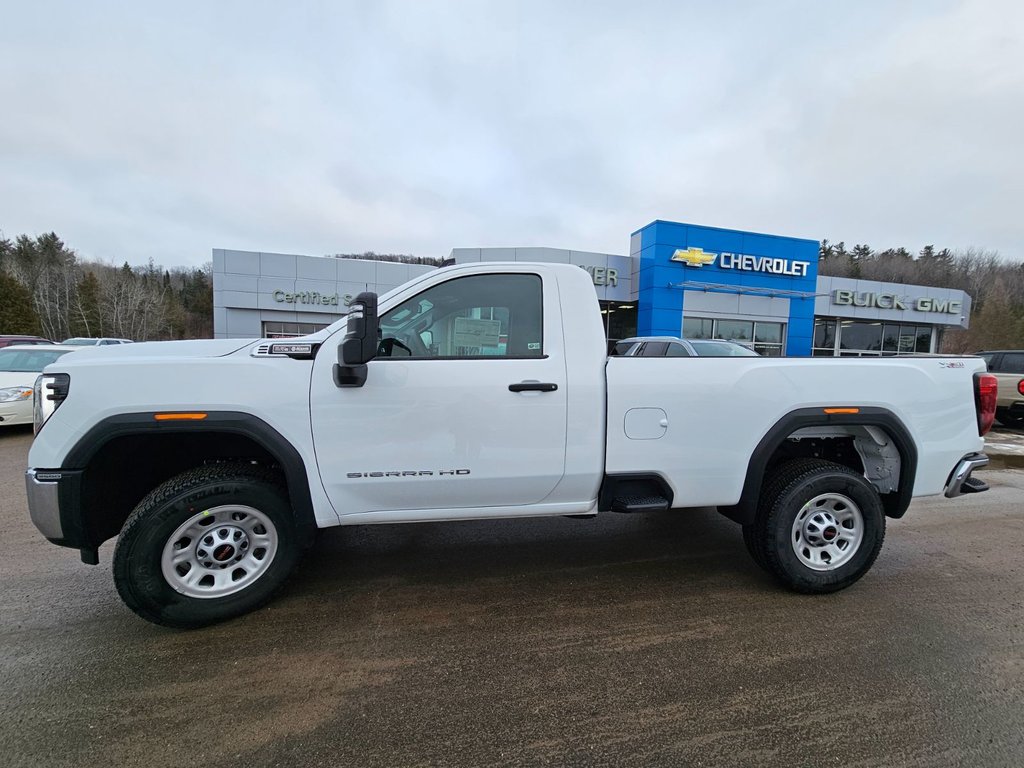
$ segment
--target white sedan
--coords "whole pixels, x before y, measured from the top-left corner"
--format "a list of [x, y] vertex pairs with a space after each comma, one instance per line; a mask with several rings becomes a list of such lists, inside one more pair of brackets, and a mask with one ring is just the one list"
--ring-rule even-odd
[[48, 365], [69, 352], [75, 351], [77, 347], [58, 345], [13, 345], [0, 350], [0, 427], [21, 424], [31, 424], [33, 420], [32, 410], [33, 404], [32, 396], [34, 382], [42, 370]]

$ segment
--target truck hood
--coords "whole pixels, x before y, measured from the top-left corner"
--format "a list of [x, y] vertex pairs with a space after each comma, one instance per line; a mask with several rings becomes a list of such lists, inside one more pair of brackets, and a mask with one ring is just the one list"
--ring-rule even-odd
[[91, 365], [97, 363], [135, 362], [147, 359], [188, 358], [209, 358], [226, 356], [255, 343], [259, 339], [216, 339], [212, 340], [195, 340], [148, 342], [83, 348], [63, 357], [52, 365], [62, 368], [71, 368], [83, 364]]

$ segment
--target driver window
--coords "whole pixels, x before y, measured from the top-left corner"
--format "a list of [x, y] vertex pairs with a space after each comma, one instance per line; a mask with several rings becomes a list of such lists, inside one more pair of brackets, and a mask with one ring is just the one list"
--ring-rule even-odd
[[447, 358], [542, 357], [542, 284], [539, 275], [521, 274], [490, 274], [457, 278], [432, 287], [394, 308], [380, 317], [380, 340], [377, 357]]

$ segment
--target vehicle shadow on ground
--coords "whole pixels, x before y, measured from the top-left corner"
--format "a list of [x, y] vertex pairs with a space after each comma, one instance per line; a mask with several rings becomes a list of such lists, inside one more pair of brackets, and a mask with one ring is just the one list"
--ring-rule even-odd
[[522, 580], [542, 576], [550, 583], [576, 580], [585, 572], [587, 579], [599, 580], [608, 576], [636, 578], [637, 570], [655, 572], [674, 579], [709, 581], [726, 580], [735, 585], [737, 579], [751, 583], [771, 581], [753, 564], [743, 545], [740, 527], [710, 508], [629, 515], [606, 513], [592, 519], [556, 518], [345, 527], [323, 530], [287, 593], [311, 594], [356, 588], [382, 580], [434, 585], [483, 583], [505, 579]]

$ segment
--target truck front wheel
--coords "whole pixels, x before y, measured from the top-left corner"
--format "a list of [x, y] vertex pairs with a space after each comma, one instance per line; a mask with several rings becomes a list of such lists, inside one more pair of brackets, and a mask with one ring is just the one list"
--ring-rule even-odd
[[745, 539], [754, 559], [792, 590], [808, 593], [836, 592], [854, 583], [870, 569], [883, 545], [885, 527], [884, 511], [877, 491], [863, 476], [842, 465], [818, 459], [801, 459], [781, 465], [766, 483], [754, 523], [745, 532]]
[[299, 554], [294, 516], [277, 474], [266, 468], [244, 463], [223, 463], [192, 469], [160, 485], [138, 504], [123, 528], [114, 551], [114, 581], [123, 600], [139, 616], [158, 624], [182, 628], [203, 626], [246, 613], [265, 603], [293, 570]]

